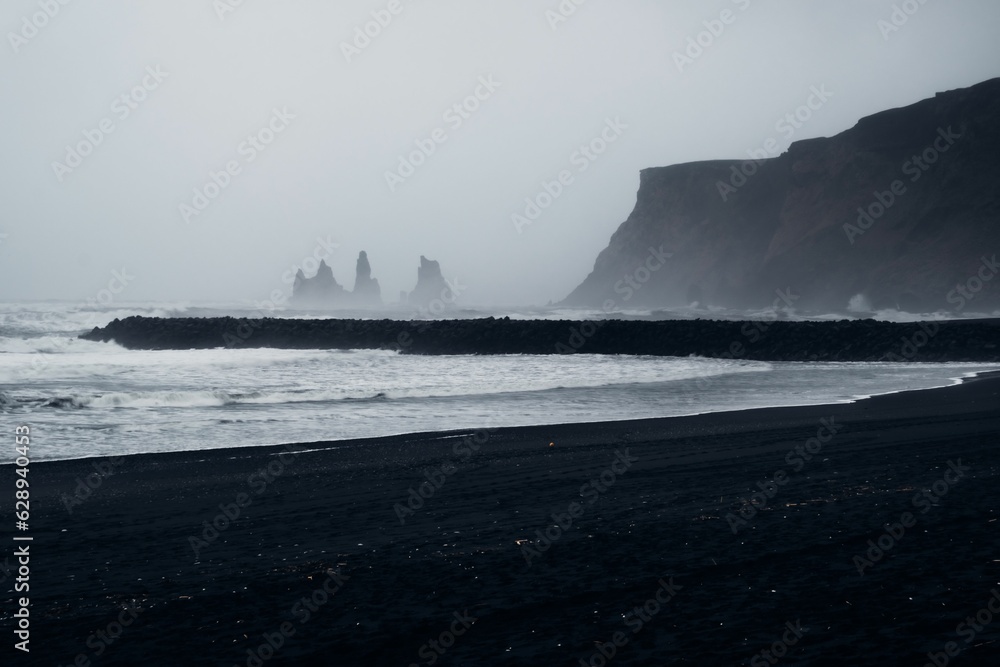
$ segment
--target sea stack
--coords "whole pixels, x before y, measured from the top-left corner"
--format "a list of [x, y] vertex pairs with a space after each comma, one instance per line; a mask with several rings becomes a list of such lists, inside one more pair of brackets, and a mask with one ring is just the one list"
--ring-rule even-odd
[[345, 289], [339, 285], [333, 275], [332, 268], [322, 260], [314, 277], [308, 279], [300, 268], [296, 274], [292, 298], [297, 305], [316, 306], [333, 306], [344, 297]]
[[408, 300], [410, 304], [425, 306], [436, 300], [446, 301], [445, 299], [453, 300], [454, 296], [449, 296], [450, 289], [442, 275], [439, 261], [429, 260], [421, 254], [417, 283], [413, 291], [409, 293]]
[[366, 251], [361, 251], [358, 258], [356, 266], [356, 275], [354, 287], [352, 294], [355, 302], [360, 305], [381, 305], [381, 299], [380, 287], [377, 279], [371, 278], [371, 268]]

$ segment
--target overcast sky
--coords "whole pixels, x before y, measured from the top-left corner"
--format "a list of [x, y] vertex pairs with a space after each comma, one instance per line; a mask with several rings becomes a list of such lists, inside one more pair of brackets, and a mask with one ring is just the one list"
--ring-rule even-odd
[[[119, 300], [232, 301], [265, 299], [275, 290], [289, 290], [287, 271], [314, 256], [328, 256], [338, 281], [352, 288], [357, 253], [365, 249], [387, 300], [413, 288], [420, 254], [440, 260], [446, 277], [459, 280], [464, 304], [540, 304], [563, 298], [590, 272], [597, 254], [633, 208], [640, 169], [698, 160], [742, 157], [774, 137], [782, 150], [792, 141], [848, 130], [861, 117], [1000, 75], [1000, 4], [994, 0], [693, 0], [687, 1], [613, 0], [420, 0], [146, 1], [4, 0], [2, 12], [0, 142], [0, 299], [90, 299], [124, 269], [127, 285]], [[511, 220], [565, 171], [566, 184], [529, 225]], [[814, 86], [829, 96], [800, 127], [775, 124], [807, 101]], [[419, 149], [431, 155], [418, 154], [412, 174], [399, 160]], [[578, 152], [591, 142], [600, 155]]]

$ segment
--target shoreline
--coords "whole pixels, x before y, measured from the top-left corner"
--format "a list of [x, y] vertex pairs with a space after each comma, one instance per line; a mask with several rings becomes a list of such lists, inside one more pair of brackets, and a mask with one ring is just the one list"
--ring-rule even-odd
[[[536, 429], [590, 426], [597, 428], [608, 428], [612, 425], [628, 424], [655, 423], [688, 418], [716, 416], [722, 418], [726, 415], [746, 412], [848, 405], [875, 398], [893, 395], [941, 390], [992, 377], [1000, 378], [1000, 368], [993, 370], [968, 372], [959, 377], [949, 378], [950, 384], [918, 389], [903, 389], [868, 395], [861, 395], [831, 403], [815, 403], [745, 408], [700, 412], [679, 415], [633, 419], [545, 423], [493, 427], [489, 430], [516, 431], [520, 429]], [[315, 446], [317, 451], [346, 446], [360, 446], [366, 444], [381, 444], [410, 439], [454, 438], [460, 432], [482, 430], [474, 427], [455, 429], [406, 432], [367, 437], [310, 441], [292, 441], [234, 447], [177, 450], [164, 452], [147, 452], [124, 454], [116, 458], [152, 457], [172, 455], [181, 456], [212, 452], [222, 457], [227, 451], [235, 455], [252, 451], [280, 452], [289, 447]], [[110, 458], [104, 455], [82, 457], [45, 459], [33, 462], [34, 466], [71, 461], [93, 461]], [[1, 463], [0, 470], [13, 464]], [[28, 423], [30, 419], [20, 421]]]

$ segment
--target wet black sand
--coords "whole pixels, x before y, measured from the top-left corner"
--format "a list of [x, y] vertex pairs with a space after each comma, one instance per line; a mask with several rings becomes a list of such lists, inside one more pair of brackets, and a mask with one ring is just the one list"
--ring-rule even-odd
[[[31, 654], [12, 650], [13, 574], [1, 586], [5, 664], [176, 665], [557, 665], [603, 664], [597, 650], [620, 633], [612, 665], [771, 665], [758, 653], [787, 638], [779, 665], [921, 665], [952, 640], [961, 651], [957, 664], [990, 664], [1000, 652], [1000, 616], [970, 636], [957, 625], [985, 607], [1000, 583], [1000, 378], [990, 377], [943, 389], [878, 397], [847, 405], [758, 410], [661, 420], [503, 429], [473, 434], [430, 434], [325, 444], [136, 456], [121, 459], [42, 463], [31, 466]], [[861, 577], [856, 560], [883, 534], [883, 523], [904, 521], [907, 511], [915, 521]], [[758, 486], [777, 492], [734, 534], [727, 519]], [[439, 485], [412, 514], [401, 510], [429, 473]], [[237, 501], [246, 505], [214, 539], [204, 526]], [[78, 482], [92, 472], [101, 483], [82, 503], [68, 503]], [[270, 657], [264, 634], [281, 647], [266, 661], [248, 660], [248, 649]], [[947, 493], [932, 502], [913, 498], [936, 484]], [[535, 532], [548, 530], [558, 538], [546, 550]], [[0, 477], [13, 490], [12, 466], [1, 466]], [[45, 432], [34, 431], [33, 450], [45, 448]], [[577, 515], [561, 535], [551, 526]], [[661, 601], [635, 612], [660, 591]], [[807, 461], [796, 446], [816, 450]], [[526, 546], [538, 548], [528, 567]], [[271, 473], [249, 477], [271, 464]]]

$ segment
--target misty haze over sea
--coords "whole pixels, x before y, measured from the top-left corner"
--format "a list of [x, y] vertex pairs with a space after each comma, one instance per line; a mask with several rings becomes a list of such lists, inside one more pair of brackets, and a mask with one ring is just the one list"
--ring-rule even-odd
[[[585, 278], [608, 238], [634, 205], [639, 172], [650, 167], [785, 152], [792, 143], [842, 133], [863, 117], [996, 77], [995, 8], [991, 2], [925, 3], [901, 21], [892, 2], [774, 3], [722, 0], [704, 4], [586, 2], [571, 11], [532, 2], [437, 2], [432, 9], [405, 1], [384, 27], [369, 25], [385, 3], [297, 3], [294, 8], [258, 3], [108, 3], [85, 8], [70, 2], [35, 27], [36, 1], [20, 0], [9, 5], [8, 53], [0, 69], [10, 103], [0, 113], [8, 138], [0, 189], [8, 206], [0, 225], [0, 299], [94, 300], [118, 271], [134, 277], [116, 300], [133, 302], [266, 301], [274, 290], [291, 290], [285, 272], [324, 252], [339, 283], [351, 286], [357, 252], [367, 250], [387, 303], [413, 287], [420, 253], [441, 262], [445, 277], [468, 285], [462, 300], [477, 305], [528, 306], [561, 301]], [[387, 180], [429, 139], [437, 148], [393, 190]], [[564, 173], [562, 193], [526, 225], [514, 223]], [[215, 196], [186, 220], [179, 209], [206, 193]], [[853, 222], [860, 201], [844, 208], [842, 223]], [[618, 118], [621, 136], [606, 128]], [[812, 90], [829, 91], [820, 103]]]

